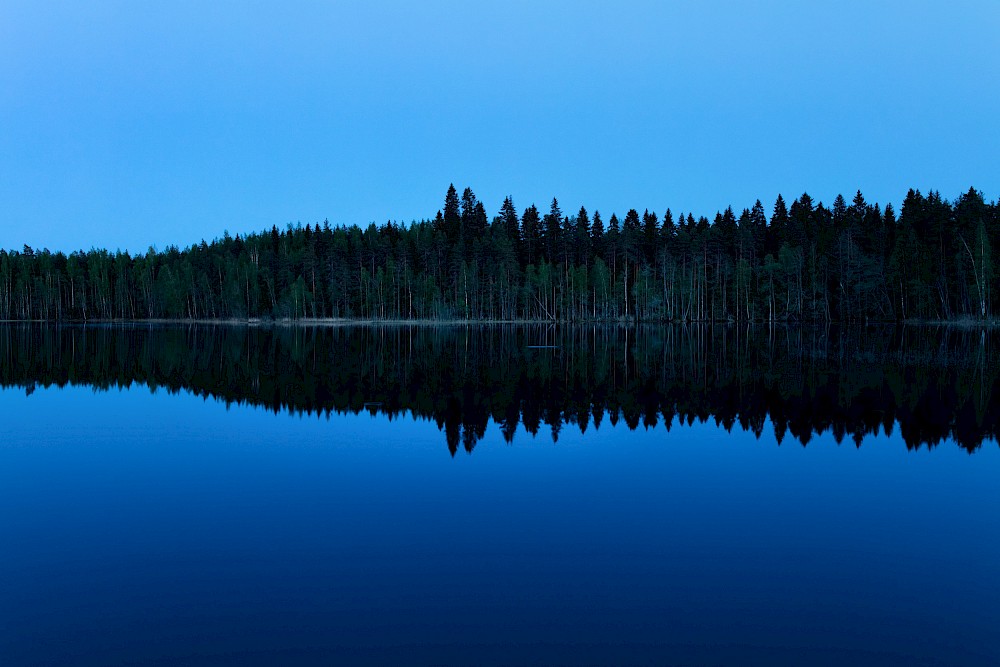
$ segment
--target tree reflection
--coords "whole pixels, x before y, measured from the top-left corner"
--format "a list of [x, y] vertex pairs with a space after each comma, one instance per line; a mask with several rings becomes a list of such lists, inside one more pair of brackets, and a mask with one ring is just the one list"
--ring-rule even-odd
[[33, 390], [37, 386], [82, 384], [101, 389], [139, 384], [287, 412], [303, 414], [358, 413], [365, 410], [393, 418], [404, 414], [433, 419], [444, 432], [449, 449], [472, 451], [493, 419], [507, 442], [514, 440], [520, 424], [532, 435], [545, 430], [557, 441], [563, 428], [598, 429], [606, 421], [633, 429], [712, 421], [728, 431], [737, 427], [761, 437], [769, 419], [779, 444], [792, 438], [806, 446], [815, 435], [830, 431], [839, 444], [848, 438], [859, 446], [866, 436], [897, 429], [910, 449], [952, 440], [971, 452], [997, 435], [999, 364], [990, 352], [999, 334], [989, 331], [926, 327], [815, 328], [751, 326], [662, 327], [480, 326], [456, 327], [302, 327], [118, 326], [60, 327], [13, 325], [0, 327], [0, 384]]

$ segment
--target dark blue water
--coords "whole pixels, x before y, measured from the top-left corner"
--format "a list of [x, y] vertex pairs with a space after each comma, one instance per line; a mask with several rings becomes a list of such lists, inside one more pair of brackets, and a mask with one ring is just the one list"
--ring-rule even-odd
[[813, 436], [807, 447], [786, 439], [779, 447], [769, 422], [761, 434], [704, 423], [631, 429], [605, 420], [598, 429], [563, 428], [555, 444], [546, 431], [533, 436], [519, 427], [510, 445], [492, 420], [472, 454], [451, 454], [435, 421], [375, 413], [299, 416], [135, 385], [130, 389], [77, 386], [0, 390], [0, 664], [232, 663], [636, 664], [998, 664], [1000, 652], [1000, 449], [990, 440], [972, 454], [953, 444], [910, 450], [898, 430], [838, 444], [832, 431]]

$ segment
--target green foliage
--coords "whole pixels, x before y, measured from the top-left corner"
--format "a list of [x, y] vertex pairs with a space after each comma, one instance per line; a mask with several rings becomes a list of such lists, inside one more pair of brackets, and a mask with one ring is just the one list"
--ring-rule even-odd
[[709, 219], [665, 211], [661, 219], [655, 212], [630, 209], [621, 221], [612, 213], [607, 228], [599, 212], [565, 216], [555, 198], [544, 217], [533, 204], [520, 215], [508, 196], [492, 221], [470, 187], [460, 195], [452, 184], [435, 219], [410, 223], [343, 227], [300, 225], [192, 245], [135, 255], [98, 249], [64, 254], [24, 247], [21, 251], [0, 251], [0, 319], [66, 321], [154, 319], [337, 318], [384, 319], [457, 318], [474, 320], [783, 321], [852, 321], [996, 317], [992, 296], [999, 287], [993, 252], [1000, 246], [1000, 209], [972, 188], [952, 204], [935, 192], [908, 191], [898, 219], [892, 207], [868, 203], [859, 191], [850, 202], [838, 195], [830, 210], [804, 193], [788, 207], [779, 195], [769, 223], [760, 200], [737, 216], [731, 207]]

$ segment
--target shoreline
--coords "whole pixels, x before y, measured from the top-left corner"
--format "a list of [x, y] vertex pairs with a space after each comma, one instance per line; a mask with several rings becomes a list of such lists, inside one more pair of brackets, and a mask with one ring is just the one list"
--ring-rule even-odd
[[736, 321], [714, 320], [670, 321], [643, 321], [612, 319], [606, 320], [558, 320], [536, 319], [491, 320], [449, 318], [451, 319], [426, 319], [292, 318], [277, 319], [265, 318], [199, 318], [195, 319], [153, 318], [149, 319], [34, 320], [0, 320], [0, 325], [34, 324], [56, 326], [98, 326], [181, 325], [251, 327], [353, 327], [364, 326], [415, 327], [523, 326], [532, 325], [561, 326], [625, 326], [629, 327], [722, 326], [751, 326], [814, 327], [831, 326], [864, 327], [903, 326], [936, 327], [963, 329], [992, 329], [1000, 327], [1000, 320], [981, 321], [968, 319], [944, 320], [915, 320], [848, 322], [822, 321]]

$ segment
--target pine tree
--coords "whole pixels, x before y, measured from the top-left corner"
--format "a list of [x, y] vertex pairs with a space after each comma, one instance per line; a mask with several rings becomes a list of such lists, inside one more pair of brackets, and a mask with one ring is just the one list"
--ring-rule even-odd
[[523, 212], [521, 219], [521, 246], [523, 250], [522, 265], [536, 265], [539, 259], [539, 254], [541, 250], [541, 222], [537, 208], [533, 204]]
[[562, 213], [556, 198], [553, 198], [550, 207], [550, 212], [544, 216], [543, 225], [544, 258], [551, 263], [558, 261], [560, 252], [562, 219]]
[[576, 217], [575, 225], [574, 250], [574, 260], [576, 264], [586, 266], [589, 262], [591, 251], [591, 233], [589, 216], [585, 207], [581, 206]]
[[599, 211], [595, 211], [591, 228], [591, 245], [593, 256], [597, 258], [601, 258], [605, 257], [605, 234], [603, 222]]
[[443, 215], [443, 224], [445, 233], [448, 239], [449, 243], [456, 243], [460, 237], [461, 219], [457, 192], [453, 184], [450, 184], [446, 194]]
[[519, 238], [519, 227], [520, 221], [515, 207], [511, 197], [506, 196], [500, 210], [499, 217], [503, 226], [503, 230], [506, 235], [512, 242], [516, 242]]
[[767, 239], [765, 246], [766, 253], [771, 254], [776, 257], [780, 246], [788, 241], [787, 236], [787, 231], [789, 219], [788, 211], [783, 198], [780, 194], [777, 197], [769, 224]]

